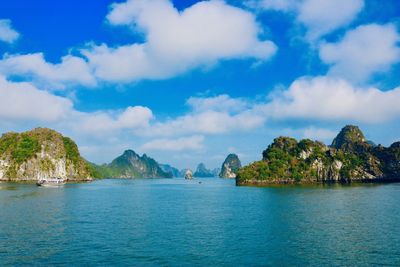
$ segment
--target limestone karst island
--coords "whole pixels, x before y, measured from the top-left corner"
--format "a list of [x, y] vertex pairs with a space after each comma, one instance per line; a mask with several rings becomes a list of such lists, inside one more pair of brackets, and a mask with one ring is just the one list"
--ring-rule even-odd
[[262, 160], [253, 163], [240, 169], [236, 178], [237, 185], [257, 185], [280, 184], [307, 183], [328, 183], [373, 182], [400, 182], [400, 142], [395, 142], [389, 147], [385, 147], [381, 145], [376, 145], [372, 142], [365, 139], [364, 135], [357, 126], [348, 125], [344, 127], [329, 146], [317, 141], [306, 139], [298, 141], [289, 137], [277, 137], [274, 141], [262, 154]]

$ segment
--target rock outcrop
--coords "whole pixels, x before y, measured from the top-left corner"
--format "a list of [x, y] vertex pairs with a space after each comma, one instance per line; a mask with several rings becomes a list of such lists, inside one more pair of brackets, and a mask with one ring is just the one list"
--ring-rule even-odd
[[232, 178], [230, 179], [236, 178], [237, 172], [241, 167], [241, 163], [237, 155], [235, 154], [229, 154], [223, 163], [221, 168], [221, 172], [219, 173], [219, 177], [222, 178]]
[[160, 168], [166, 173], [170, 173], [171, 175], [171, 177], [183, 177], [180, 175], [180, 171], [178, 169], [171, 166], [167, 164], [159, 164]]
[[53, 130], [45, 128], [37, 128], [33, 130], [21, 133], [14, 133], [14, 132], [3, 134], [0, 140], [0, 180], [7, 181], [35, 181], [48, 178], [62, 178], [68, 181], [83, 181], [92, 180], [96, 175], [94, 170], [90, 164], [81, 157], [77, 146], [74, 141]]
[[149, 157], [145, 154], [141, 156], [137, 154], [132, 150], [126, 150], [123, 154], [115, 159], [109, 164], [105, 164], [101, 165], [96, 168], [103, 178], [172, 178], [172, 174], [168, 172], [163, 171], [159, 165], [153, 158]]
[[193, 174], [191, 170], [189, 169], [188, 168], [185, 172], [184, 177], [186, 180], [190, 180], [193, 179]]
[[339, 183], [362, 182], [381, 182], [400, 181], [400, 143], [396, 142], [387, 148], [380, 145], [376, 146], [367, 141], [363, 134], [357, 126], [345, 126], [333, 141], [331, 146], [327, 146], [320, 142], [307, 139], [299, 141], [289, 137], [278, 137], [274, 141], [263, 153], [263, 160], [255, 162], [243, 168], [239, 169], [236, 181], [237, 185], [254, 184], [260, 185], [267, 184], [298, 183], [330, 183], [334, 182]]
[[207, 169], [204, 163], [200, 163], [197, 167], [197, 168], [193, 176], [196, 177], [202, 178], [213, 177], [215, 176], [212, 170]]

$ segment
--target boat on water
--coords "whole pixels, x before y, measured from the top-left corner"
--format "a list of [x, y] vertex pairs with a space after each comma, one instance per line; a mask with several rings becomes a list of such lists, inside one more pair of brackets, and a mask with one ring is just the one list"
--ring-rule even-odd
[[66, 182], [67, 181], [61, 178], [45, 178], [47, 179], [42, 179], [37, 182], [37, 186], [50, 186], [48, 187], [55, 186], [61, 186], [65, 184]]

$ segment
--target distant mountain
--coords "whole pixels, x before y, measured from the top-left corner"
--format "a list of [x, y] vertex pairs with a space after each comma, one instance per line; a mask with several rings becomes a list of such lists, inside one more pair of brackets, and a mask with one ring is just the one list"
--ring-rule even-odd
[[235, 154], [229, 154], [223, 163], [221, 168], [221, 172], [219, 173], [219, 177], [224, 178], [236, 178], [237, 171], [241, 168], [241, 163], [237, 155]]
[[263, 153], [263, 159], [239, 169], [236, 179], [238, 185], [254, 184], [259, 185], [267, 184], [300, 183], [326, 183], [373, 182], [383, 182], [400, 181], [400, 142], [395, 142], [389, 147], [384, 147], [380, 145], [371, 145], [370, 141], [367, 141], [360, 129], [356, 126], [349, 125], [344, 127], [333, 141], [330, 147], [320, 142], [307, 139], [299, 141], [289, 137], [278, 137], [274, 141]]
[[167, 164], [159, 164], [160, 168], [165, 172], [167, 173], [171, 173], [172, 177], [183, 177], [178, 169], [171, 166]]
[[218, 177], [219, 173], [221, 172], [221, 168], [215, 168], [211, 171], [213, 175], [213, 177]]
[[207, 169], [204, 163], [200, 163], [197, 167], [197, 168], [194, 174], [192, 175], [195, 177], [204, 177], [202, 178], [209, 177], [213, 177], [215, 176], [212, 170]]
[[73, 140], [53, 130], [45, 128], [37, 128], [33, 130], [21, 133], [12, 132], [3, 134], [0, 140], [0, 180], [15, 181], [35, 181], [47, 178], [62, 178], [71, 181], [82, 181], [91, 180], [97, 176], [92, 165], [81, 157], [77, 146]]
[[96, 168], [103, 178], [172, 178], [172, 174], [164, 171], [156, 161], [145, 154], [141, 157], [132, 150], [126, 150], [123, 154], [115, 159], [109, 164], [105, 164], [101, 165]]

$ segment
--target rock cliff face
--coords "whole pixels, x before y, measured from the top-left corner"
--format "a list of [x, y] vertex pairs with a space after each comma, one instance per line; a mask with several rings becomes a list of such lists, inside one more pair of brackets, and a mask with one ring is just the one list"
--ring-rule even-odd
[[160, 167], [164, 172], [169, 173], [170, 173], [172, 177], [182, 177], [179, 170], [178, 169], [171, 166], [167, 164], [159, 164]]
[[241, 163], [237, 155], [235, 154], [229, 154], [223, 163], [221, 168], [221, 172], [219, 173], [219, 177], [224, 178], [236, 178], [237, 171], [241, 168]]
[[190, 180], [193, 179], [193, 174], [191, 170], [189, 169], [188, 168], [185, 172], [184, 177], [186, 180]]
[[400, 143], [396, 142], [387, 148], [380, 145], [375, 146], [365, 140], [365, 137], [358, 127], [354, 126], [345, 126], [333, 141], [331, 146], [327, 146], [317, 141], [313, 141], [306, 139], [299, 142], [292, 138], [288, 137], [282, 137], [276, 138], [272, 144], [263, 152], [263, 160], [255, 162], [243, 168], [239, 169], [236, 181], [237, 185], [254, 184], [311, 183], [321, 182], [323, 183], [332, 182], [344, 183], [355, 182], [377, 182], [400, 181]]
[[102, 178], [172, 178], [172, 174], [164, 171], [162, 169], [156, 161], [145, 154], [141, 157], [132, 150], [126, 150], [123, 154], [115, 159], [109, 164], [105, 164], [97, 167], [98, 172], [100, 173]]
[[209, 177], [213, 177], [215, 176], [212, 170], [207, 169], [204, 163], [200, 163], [197, 167], [197, 168], [193, 176], [196, 177], [204, 178]]
[[54, 177], [61, 178], [71, 181], [81, 181], [92, 180], [95, 174], [89, 163], [84, 160], [80, 155], [77, 145], [69, 138], [62, 136], [59, 132], [44, 128], [37, 128], [31, 131], [20, 133], [5, 133], [0, 139], [0, 180], [11, 181], [36, 181], [41, 179]]

